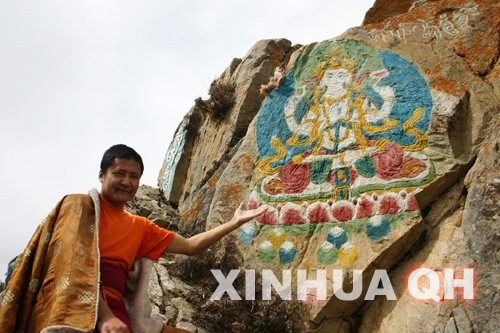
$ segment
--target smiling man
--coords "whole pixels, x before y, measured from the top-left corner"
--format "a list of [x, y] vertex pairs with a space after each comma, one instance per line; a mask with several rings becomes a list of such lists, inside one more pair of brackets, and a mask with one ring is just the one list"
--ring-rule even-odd
[[40, 225], [19, 260], [8, 284], [0, 309], [0, 332], [75, 332], [132, 333], [133, 329], [122, 298], [126, 291], [127, 275], [142, 257], [157, 261], [165, 252], [193, 255], [210, 246], [235, 229], [264, 212], [265, 208], [243, 211], [243, 203], [236, 211], [230, 221], [218, 227], [187, 239], [179, 235], [159, 227], [145, 218], [129, 214], [124, 209], [124, 205], [135, 197], [144, 168], [140, 155], [131, 148], [121, 144], [110, 147], [103, 156], [99, 176], [102, 186], [100, 193], [93, 189], [87, 195], [77, 194], [65, 196]]

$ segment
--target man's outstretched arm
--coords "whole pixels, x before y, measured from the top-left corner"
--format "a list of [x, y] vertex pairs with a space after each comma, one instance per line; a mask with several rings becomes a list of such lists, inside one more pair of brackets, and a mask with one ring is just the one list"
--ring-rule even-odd
[[268, 209], [265, 207], [261, 207], [257, 209], [245, 211], [243, 210], [244, 204], [243, 202], [235, 212], [234, 215], [230, 221], [213, 229], [199, 234], [187, 239], [178, 234], [177, 233], [168, 246], [165, 252], [172, 253], [177, 253], [191, 255], [197, 254], [200, 251], [209, 247], [226, 235], [240, 226], [258, 216]]

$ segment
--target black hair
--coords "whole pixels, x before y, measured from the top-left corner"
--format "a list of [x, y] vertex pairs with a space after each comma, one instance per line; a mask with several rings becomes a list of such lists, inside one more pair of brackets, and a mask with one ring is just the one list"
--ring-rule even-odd
[[139, 163], [141, 168], [141, 175], [143, 174], [144, 168], [143, 162], [141, 156], [133, 149], [123, 144], [114, 145], [105, 151], [101, 161], [100, 167], [105, 175], [107, 170], [114, 162], [115, 158], [133, 160]]

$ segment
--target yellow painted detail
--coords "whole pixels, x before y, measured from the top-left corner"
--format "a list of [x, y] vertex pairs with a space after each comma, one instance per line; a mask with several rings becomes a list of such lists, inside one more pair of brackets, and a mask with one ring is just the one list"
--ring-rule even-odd
[[[318, 139], [319, 133], [319, 128], [322, 123], [318, 122], [313, 125], [313, 126], [310, 137], [307, 139], [303, 140], [299, 140], [298, 136], [299, 135], [295, 134], [286, 141], [286, 144], [290, 146], [296, 146], [309, 145], [316, 141]], [[312, 121], [307, 121], [310, 122]]]
[[375, 143], [375, 147], [380, 150], [383, 150], [387, 144], [391, 143], [392, 141], [386, 138], [384, 138], [377, 140], [377, 142]]
[[345, 181], [345, 174], [343, 170], [339, 170], [337, 174], [338, 176], [338, 180], [341, 182]]
[[288, 235], [284, 231], [281, 235], [277, 235], [273, 229], [269, 235], [268, 239], [276, 250], [278, 251], [284, 242], [285, 243], [288, 239]]
[[[344, 154], [340, 154], [340, 161], [343, 166], [347, 166], [346, 165], [344, 161]], [[336, 156], [338, 156], [337, 154]]]
[[359, 251], [356, 245], [352, 244], [353, 247], [350, 250], [346, 251], [344, 247], [341, 247], [338, 252], [338, 260], [343, 266], [347, 266], [352, 264], [357, 261], [359, 255]]
[[356, 140], [358, 143], [360, 149], [366, 149], [368, 146], [367, 142], [360, 129], [360, 127], [358, 123], [352, 123], [352, 127]]
[[333, 190], [334, 201], [340, 201], [340, 200], [337, 195], [337, 191], [340, 190], [344, 189], [344, 190], [348, 191], [350, 187], [348, 184], [347, 186], [343, 186], [335, 187]]
[[312, 155], [316, 156], [320, 154], [320, 151], [322, 146], [324, 134], [324, 132], [322, 131], [319, 136], [319, 139], [317, 143], [315, 148], [313, 149], [312, 154]]
[[414, 128], [414, 124], [422, 118], [424, 111], [423, 107], [418, 107], [414, 112], [411, 118], [406, 121], [403, 125], [403, 129], [407, 134], [412, 135], [416, 137], [416, 141], [414, 144], [407, 146], [402, 146], [402, 149], [406, 151], [419, 151], [423, 149], [428, 146], [428, 138], [426, 134], [422, 131]]
[[301, 165], [303, 163], [304, 159], [301, 155], [296, 155], [292, 157], [292, 161], [298, 165]]
[[275, 155], [269, 156], [262, 160], [258, 163], [258, 167], [262, 170], [262, 175], [267, 176], [272, 175], [278, 173], [282, 167], [276, 167], [274, 168], [270, 167], [270, 164], [279, 160], [283, 159], [287, 153], [286, 148], [281, 142], [279, 138], [275, 136], [271, 137], [272, 144], [272, 148], [279, 152]]

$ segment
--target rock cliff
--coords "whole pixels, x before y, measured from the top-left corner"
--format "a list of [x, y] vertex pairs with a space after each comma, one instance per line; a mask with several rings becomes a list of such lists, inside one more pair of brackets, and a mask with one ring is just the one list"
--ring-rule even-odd
[[[227, 222], [241, 201], [250, 209], [265, 205], [269, 210], [196, 259], [167, 256], [156, 268], [157, 295], [151, 297], [161, 313], [177, 317], [175, 323], [196, 323], [190, 329], [249, 331], [259, 328], [259, 319], [271, 303], [277, 313], [301, 319], [281, 331], [304, 330], [310, 332], [448, 332], [497, 331], [500, 326], [499, 282], [500, 278], [500, 126], [498, 114], [500, 109], [500, 4], [496, 1], [399, 1], [377, 0], [362, 24], [333, 39], [302, 46], [283, 39], [259, 41], [242, 59], [235, 59], [211, 86], [209, 100], [198, 99], [177, 129], [158, 179], [161, 194], [177, 208], [176, 229], [188, 236]], [[228, 274], [230, 269], [256, 270], [257, 300], [262, 299], [262, 274], [273, 274], [280, 284], [290, 278], [291, 292], [245, 308], [249, 301], [208, 300], [216, 287], [209, 265]], [[408, 288], [408, 277], [417, 268], [429, 268], [439, 277], [434, 299], [420, 300]], [[452, 268], [459, 282], [466, 269], [473, 269], [474, 290], [472, 299], [459, 286], [450, 299], [442, 281]], [[214, 319], [221, 303], [248, 315], [230, 314]], [[245, 297], [245, 277], [243, 271], [233, 285]], [[433, 288], [424, 276], [417, 282], [419, 292]], [[165, 214], [156, 213], [155, 218], [167, 225]], [[391, 286], [384, 285], [383, 272], [387, 272]], [[179, 277], [172, 283], [169, 272]]]

